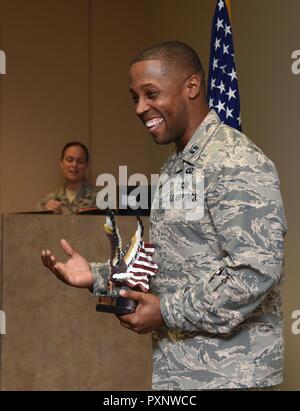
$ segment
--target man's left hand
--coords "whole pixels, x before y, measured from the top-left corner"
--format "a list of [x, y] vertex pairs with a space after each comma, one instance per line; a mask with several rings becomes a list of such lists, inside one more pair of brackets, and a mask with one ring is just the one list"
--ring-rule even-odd
[[131, 330], [139, 334], [144, 334], [153, 331], [157, 330], [164, 325], [164, 321], [160, 309], [160, 299], [152, 294], [142, 292], [138, 292], [130, 290], [121, 290], [120, 295], [125, 298], [128, 298], [134, 300], [138, 303], [135, 313], [123, 315], [118, 317], [122, 326]]

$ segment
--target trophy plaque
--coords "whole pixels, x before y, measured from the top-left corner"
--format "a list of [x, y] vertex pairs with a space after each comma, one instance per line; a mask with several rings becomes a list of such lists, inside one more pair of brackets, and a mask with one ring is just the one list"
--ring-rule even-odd
[[100, 291], [99, 298], [99, 302], [96, 307], [97, 311], [102, 312], [113, 313], [119, 315], [129, 314], [134, 312], [138, 302], [118, 295], [121, 289], [131, 289], [136, 291], [145, 292], [149, 292], [149, 286], [150, 278], [159, 272], [156, 264], [152, 259], [154, 251], [154, 246], [143, 241], [144, 228], [141, 219], [137, 215], [137, 229], [129, 242], [123, 250], [121, 237], [115, 221], [114, 215], [112, 211], [108, 210], [104, 226], [105, 232], [110, 241], [111, 249], [109, 281], [106, 289]]

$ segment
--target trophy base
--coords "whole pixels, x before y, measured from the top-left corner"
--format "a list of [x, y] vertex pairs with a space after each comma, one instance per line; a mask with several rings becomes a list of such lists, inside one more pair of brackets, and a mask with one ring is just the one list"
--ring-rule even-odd
[[133, 313], [136, 309], [137, 303], [136, 301], [132, 300], [119, 296], [100, 295], [99, 298], [99, 304], [97, 304], [96, 309], [99, 312], [113, 313], [117, 315], [121, 315]]

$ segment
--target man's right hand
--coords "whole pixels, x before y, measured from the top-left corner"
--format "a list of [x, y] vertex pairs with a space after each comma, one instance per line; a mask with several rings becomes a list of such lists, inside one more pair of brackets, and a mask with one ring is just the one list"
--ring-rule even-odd
[[66, 254], [70, 257], [66, 263], [58, 262], [55, 257], [50, 250], [43, 250], [41, 254], [41, 258], [44, 266], [46, 267], [54, 273], [58, 279], [69, 285], [76, 287], [83, 288], [87, 288], [90, 290], [93, 284], [93, 278], [91, 270], [86, 259], [78, 254], [70, 245], [66, 240], [62, 239], [61, 242], [61, 246]]
[[47, 210], [50, 210], [58, 214], [61, 214], [62, 212], [62, 207], [63, 203], [61, 201], [53, 200], [49, 200], [45, 206], [46, 211]]

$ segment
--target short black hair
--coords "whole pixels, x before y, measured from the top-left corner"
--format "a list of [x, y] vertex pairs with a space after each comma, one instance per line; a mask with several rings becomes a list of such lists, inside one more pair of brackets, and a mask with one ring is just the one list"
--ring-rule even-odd
[[188, 45], [182, 42], [178, 41], [166, 41], [161, 43], [148, 47], [137, 55], [132, 62], [132, 64], [143, 61], [148, 60], [160, 60], [176, 68], [181, 68], [194, 74], [196, 73], [204, 76], [203, 66], [199, 57], [195, 50]]
[[82, 148], [84, 150], [87, 163], [89, 162], [89, 152], [86, 146], [82, 143], [78, 141], [73, 141], [68, 143], [63, 147], [61, 155], [61, 160], [63, 160], [65, 153], [65, 152], [69, 147], [78, 146]]

